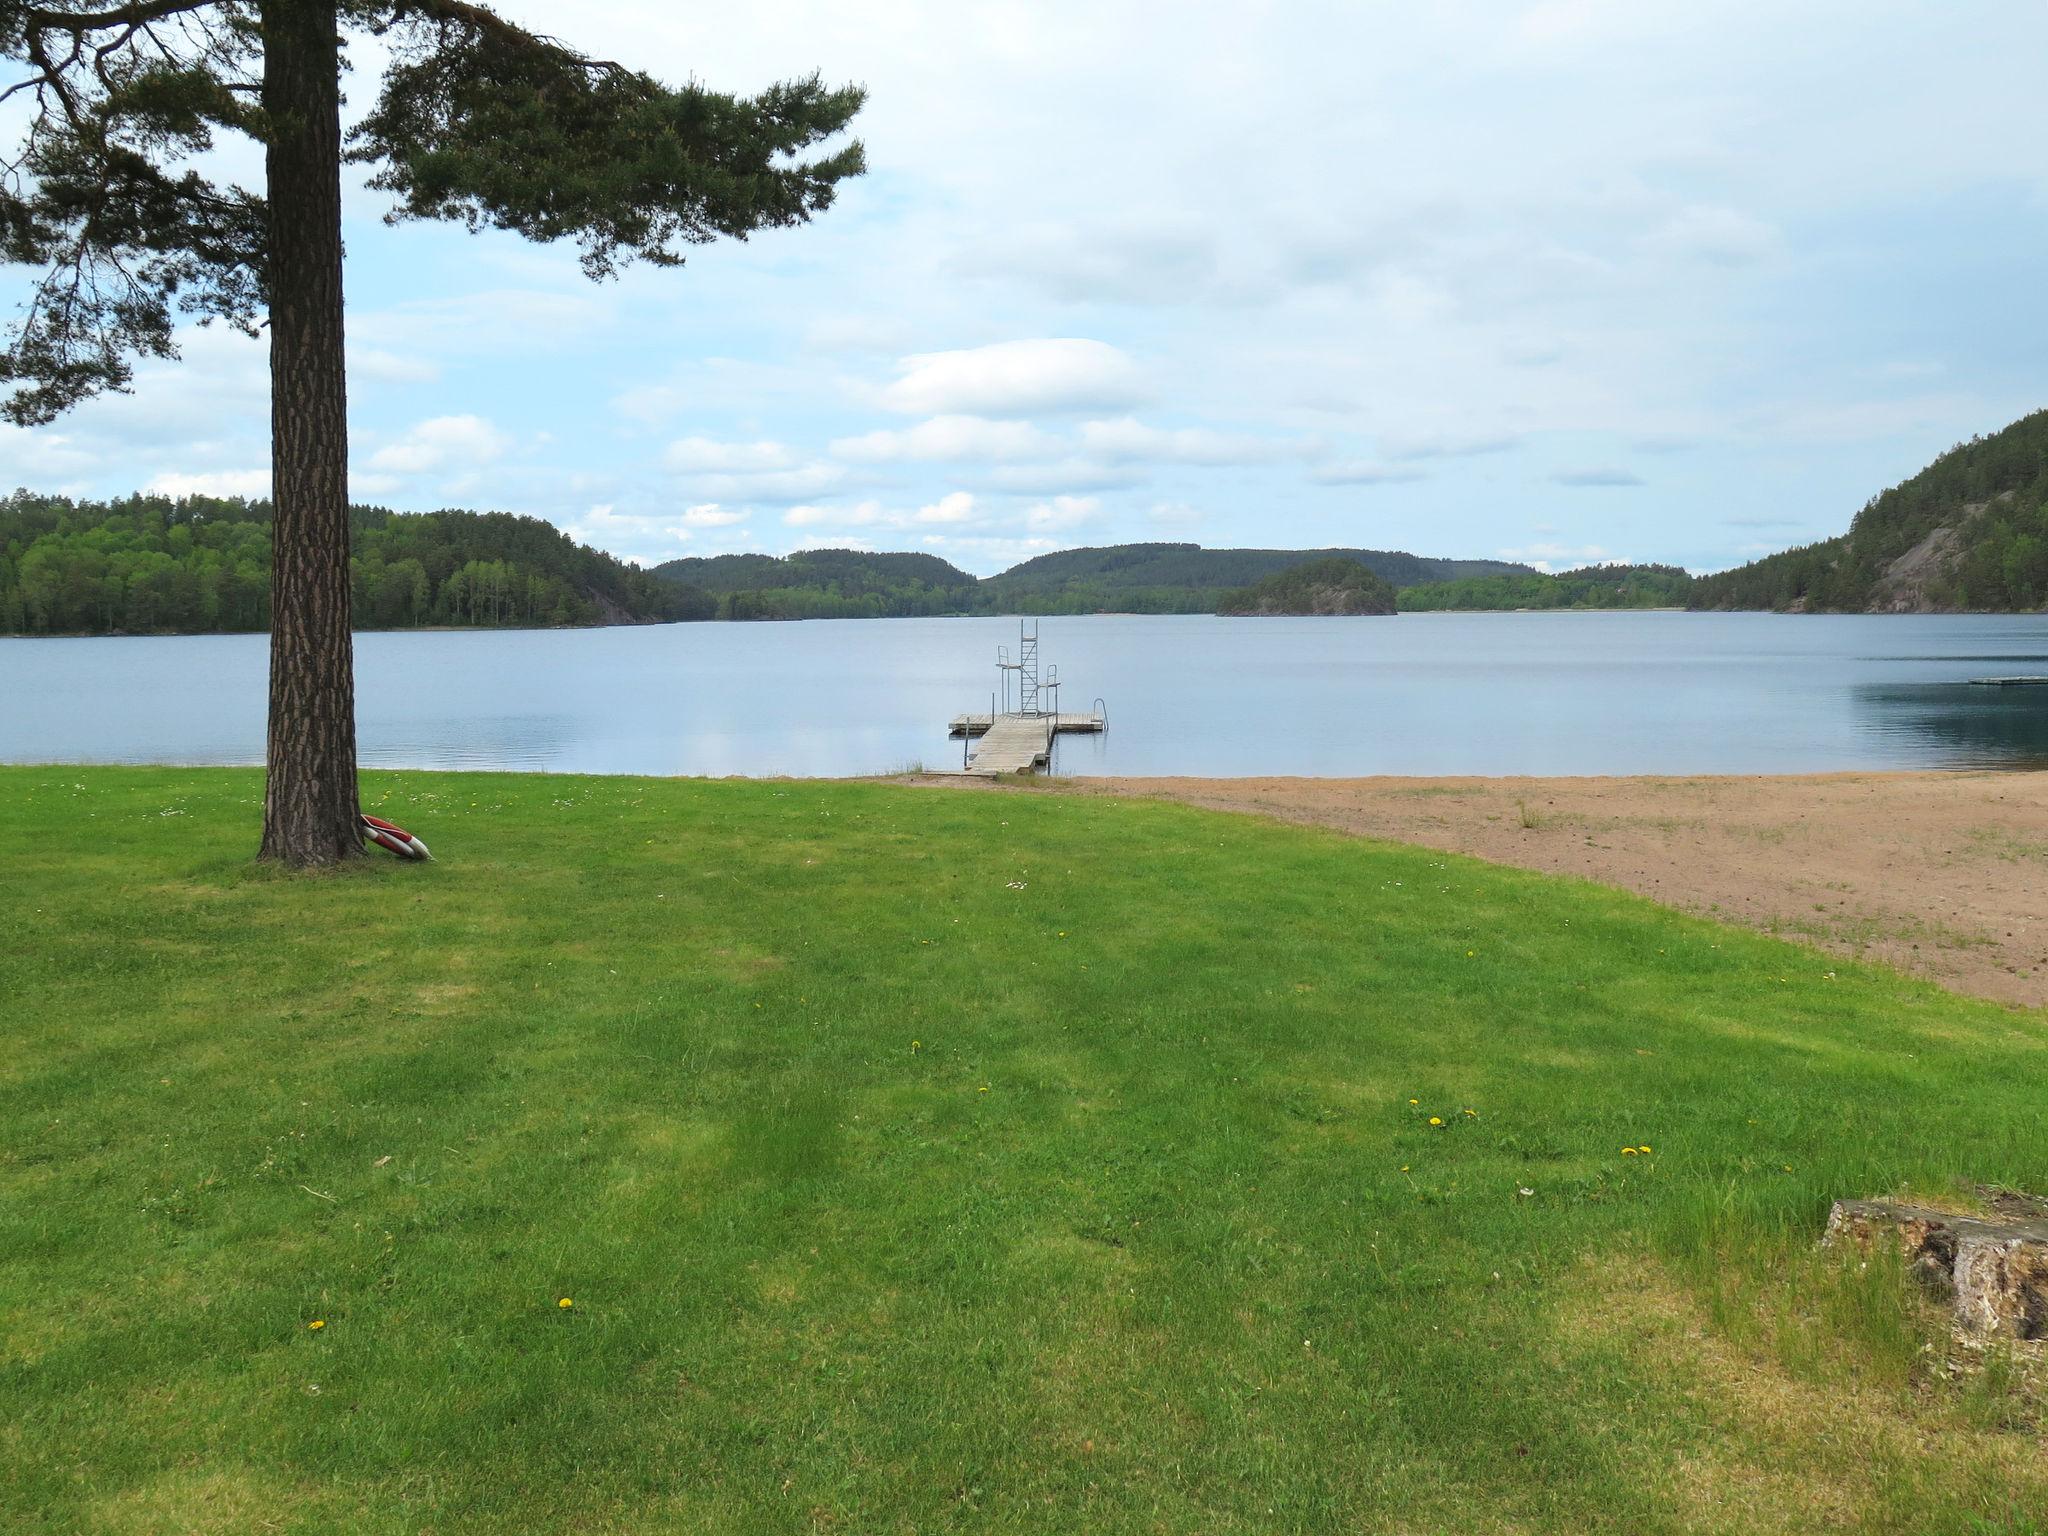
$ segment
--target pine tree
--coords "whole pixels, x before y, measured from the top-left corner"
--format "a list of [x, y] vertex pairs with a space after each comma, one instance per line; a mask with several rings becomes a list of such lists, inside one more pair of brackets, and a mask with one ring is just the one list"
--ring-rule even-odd
[[[94, 393], [128, 387], [135, 358], [174, 358], [178, 315], [270, 335], [274, 525], [269, 720], [262, 856], [303, 866], [360, 854], [353, 706], [340, 178], [345, 160], [371, 166], [370, 186], [395, 195], [391, 220], [440, 219], [578, 243], [585, 272], [602, 279], [633, 259], [674, 267], [692, 244], [805, 222], [831, 204], [839, 182], [865, 168], [859, 142], [801, 158], [848, 127], [865, 93], [807, 76], [744, 99], [689, 84], [677, 88], [526, 30], [467, 0], [88, 0], [52, 5], [0, 0], [0, 56], [26, 67], [0, 98], [28, 104], [31, 116], [15, 153], [0, 163], [0, 258], [43, 270], [0, 354], [1, 414], [19, 425], [43, 425]], [[370, 114], [345, 136], [339, 119], [344, 38], [352, 32], [380, 38], [392, 57]], [[265, 146], [265, 186], [260, 192], [208, 180], [190, 163], [223, 133], [243, 133]]]

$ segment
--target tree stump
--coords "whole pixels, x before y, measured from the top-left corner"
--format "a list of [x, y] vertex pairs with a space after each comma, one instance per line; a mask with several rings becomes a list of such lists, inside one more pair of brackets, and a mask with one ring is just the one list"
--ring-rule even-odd
[[1833, 1205], [1823, 1243], [1849, 1242], [1865, 1253], [1878, 1241], [1897, 1241], [1905, 1257], [1909, 1274], [1935, 1292], [1952, 1297], [1957, 1325], [1965, 1334], [2027, 1341], [2048, 1337], [2048, 1217], [1996, 1215], [1981, 1217], [1886, 1201], [1844, 1200]]

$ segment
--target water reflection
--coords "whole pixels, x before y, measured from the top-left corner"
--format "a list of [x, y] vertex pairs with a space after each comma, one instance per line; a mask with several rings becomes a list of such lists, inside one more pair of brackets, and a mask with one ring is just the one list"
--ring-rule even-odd
[[[1076, 699], [1107, 699], [1109, 733], [1060, 738], [1055, 766], [1061, 773], [1236, 775], [1749, 773], [2048, 764], [2048, 688], [1969, 688], [1969, 677], [2048, 671], [2048, 617], [1649, 614], [1443, 614], [1348, 620], [1104, 616], [1043, 621], [1043, 648]], [[960, 762], [945, 725], [959, 711], [986, 707], [997, 645], [1016, 645], [1012, 619], [935, 619], [753, 625], [703, 624], [587, 631], [363, 634], [357, 638], [359, 742], [367, 765], [667, 774], [853, 775]], [[263, 636], [0, 641], [0, 761], [250, 763], [262, 760], [267, 642]]]
[[[1963, 683], [1864, 685], [1854, 691], [1855, 708], [1864, 729], [1900, 743], [1931, 765], [1985, 768], [2048, 767], [2048, 686], [1998, 687]], [[1971, 660], [2013, 660], [2019, 657], [1978, 657]]]
[[469, 715], [441, 720], [389, 719], [379, 715], [374, 702], [359, 711], [360, 757], [368, 766], [458, 769], [510, 769], [541, 772], [561, 767], [577, 736], [576, 721], [564, 714], [518, 714], [495, 717]]

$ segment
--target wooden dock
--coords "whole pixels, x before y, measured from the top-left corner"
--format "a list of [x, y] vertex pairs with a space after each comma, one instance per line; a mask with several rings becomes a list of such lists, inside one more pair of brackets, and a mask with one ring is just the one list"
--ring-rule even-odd
[[2018, 675], [2014, 676], [1996, 676], [1969, 679], [1972, 685], [1981, 686], [2012, 687], [2023, 686], [2048, 686], [2048, 676], [2034, 675]]
[[976, 743], [967, 756], [964, 772], [982, 776], [999, 776], [1030, 772], [1049, 764], [1056, 729], [1056, 717], [1041, 715], [1005, 714], [997, 717], [992, 724], [984, 723], [979, 731], [969, 731]]
[[[1102, 715], [1060, 714], [1035, 718], [1049, 719], [1054, 723], [1053, 728], [1060, 733], [1096, 733], [1106, 730], [1106, 720]], [[986, 713], [958, 715], [950, 721], [948, 733], [951, 737], [968, 736], [981, 736], [991, 729], [991, 717]], [[1033, 718], [1026, 716], [1002, 715], [998, 719]]]
[[1106, 729], [1105, 715], [1000, 713], [992, 717], [985, 713], [956, 716], [949, 724], [949, 736], [966, 738], [974, 744], [967, 752], [962, 771], [979, 776], [999, 776], [1034, 771], [1049, 765], [1055, 735], [1065, 733], [1099, 733]]
[[[1099, 733], [1107, 730], [1107, 706], [1099, 697], [1091, 714], [1062, 714], [1057, 708], [1060, 685], [1056, 666], [1049, 667], [1041, 678], [1038, 661], [1038, 632], [1036, 620], [1020, 620], [1017, 657], [1013, 662], [1006, 647], [999, 647], [997, 662], [1000, 687], [990, 694], [990, 713], [956, 715], [949, 723], [949, 735], [963, 740], [963, 774], [990, 777], [1027, 773], [1050, 766], [1057, 735], [1064, 733]], [[1013, 691], [1018, 707], [1010, 708]]]

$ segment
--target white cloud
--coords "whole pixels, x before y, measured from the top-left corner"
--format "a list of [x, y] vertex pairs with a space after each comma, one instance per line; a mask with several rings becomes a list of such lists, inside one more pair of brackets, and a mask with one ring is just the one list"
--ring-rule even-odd
[[481, 416], [466, 414], [433, 418], [419, 423], [399, 440], [375, 451], [368, 460], [371, 469], [399, 475], [424, 474], [482, 467], [496, 462], [511, 450], [514, 441]]
[[154, 476], [144, 488], [148, 493], [174, 497], [196, 496], [266, 498], [271, 494], [271, 470], [265, 467], [257, 469], [194, 473], [166, 472]]
[[1742, 266], [1768, 259], [1778, 253], [1782, 240], [1777, 230], [1765, 222], [1727, 207], [1691, 206], [1674, 213], [1646, 238], [1645, 245], [1654, 253], [1675, 259], [1726, 267]]
[[806, 462], [791, 447], [774, 440], [724, 441], [693, 435], [671, 443], [662, 455], [665, 467], [683, 479], [690, 489], [710, 502], [800, 502], [836, 489], [845, 478], [845, 470], [839, 465]]
[[372, 347], [348, 345], [346, 359], [350, 380], [394, 384], [429, 383], [439, 379], [443, 371], [440, 365], [431, 359]]
[[1540, 542], [1525, 547], [1499, 549], [1498, 558], [1528, 564], [1541, 571], [1552, 572], [1563, 569], [1575, 569], [1591, 565], [1628, 564], [1629, 560], [1595, 544], [1573, 547], [1553, 542]]
[[789, 508], [783, 515], [784, 524], [794, 527], [879, 527], [902, 530], [945, 524], [964, 524], [981, 520], [975, 497], [969, 493], [955, 491], [914, 510], [892, 509], [873, 499], [845, 505], [800, 505]]
[[816, 526], [829, 521], [850, 524], [871, 520], [859, 515], [859, 509], [854, 507], [834, 507], [809, 504], [799, 504], [788, 508], [783, 514], [783, 522], [792, 527]]
[[1069, 223], [1051, 223], [1026, 229], [1005, 227], [999, 235], [956, 250], [945, 261], [947, 273], [969, 280], [1008, 279], [1025, 283], [1067, 303], [1185, 304], [1232, 297], [1235, 284], [1226, 274], [1214, 236], [1181, 214], [1135, 220], [1095, 220], [1085, 229]]
[[443, 355], [489, 355], [593, 343], [614, 318], [617, 295], [603, 289], [498, 289], [465, 292], [451, 297], [406, 300], [383, 309], [349, 313], [349, 338], [375, 349], [431, 349]]
[[1382, 446], [1388, 457], [1412, 461], [1465, 458], [1503, 453], [1515, 448], [1520, 440], [1516, 435], [1501, 433], [1468, 434], [1391, 435], [1383, 440]]
[[1037, 464], [999, 466], [988, 474], [987, 481], [992, 488], [1022, 494], [1039, 494], [1117, 489], [1138, 484], [1146, 478], [1145, 471], [1136, 465], [1107, 465], [1095, 460], [1070, 457]]
[[974, 519], [976, 506], [975, 499], [971, 493], [956, 491], [947, 494], [934, 503], [919, 509], [915, 515], [915, 521], [928, 524], [945, 523], [964, 523]]
[[[562, 523], [563, 531], [578, 540], [643, 563], [658, 563], [686, 552], [677, 546], [688, 546], [690, 552], [713, 554], [752, 543], [752, 535], [741, 525], [752, 513], [703, 504], [676, 511], [622, 512], [612, 503], [591, 504]], [[702, 536], [710, 539], [708, 546], [697, 543]]]
[[1522, 37], [1533, 42], [1548, 44], [1577, 39], [1592, 28], [1610, 7], [1601, 0], [1543, 0], [1523, 12], [1517, 27]]
[[877, 430], [858, 436], [835, 439], [829, 449], [838, 458], [861, 463], [885, 463], [894, 461], [1010, 463], [1048, 458], [1060, 451], [1060, 440], [1027, 422], [990, 420], [973, 415], [942, 415], [902, 430]]
[[900, 351], [903, 341], [900, 327], [894, 323], [866, 315], [829, 314], [813, 321], [806, 329], [803, 342], [807, 348], [818, 353], [883, 354]]
[[1084, 422], [1079, 432], [1080, 444], [1084, 454], [1108, 463], [1163, 462], [1211, 466], [1262, 463], [1301, 451], [1298, 444], [1196, 428], [1160, 429], [1128, 418]]
[[743, 474], [782, 470], [792, 467], [796, 461], [791, 451], [780, 443], [767, 440], [743, 443], [721, 442], [694, 436], [671, 443], [663, 456], [668, 469], [685, 473], [717, 472]]
[[756, 472], [696, 474], [686, 478], [694, 493], [716, 500], [754, 501], [768, 503], [798, 502], [833, 491], [845, 480], [845, 471], [839, 465], [809, 464], [788, 469]]
[[1594, 467], [1556, 471], [1550, 477], [1552, 482], [1562, 486], [1586, 488], [1617, 488], [1638, 487], [1646, 484], [1640, 476], [1625, 469], [1606, 467]]
[[725, 508], [714, 503], [691, 506], [681, 514], [680, 522], [683, 527], [689, 529], [724, 528], [744, 522], [752, 515], [750, 510]]
[[1101, 514], [1101, 504], [1097, 498], [1068, 495], [1060, 495], [1029, 508], [1025, 515], [1026, 524], [1035, 530], [1050, 531], [1067, 529], [1097, 520]]
[[1362, 460], [1345, 460], [1318, 466], [1310, 475], [1317, 484], [1332, 486], [1373, 485], [1411, 483], [1427, 479], [1426, 472], [1412, 464], [1394, 465]]
[[1103, 342], [1075, 337], [1011, 341], [968, 349], [914, 355], [900, 360], [898, 378], [881, 392], [882, 405], [907, 414], [995, 416], [1035, 415], [1116, 408], [1141, 403], [1146, 394], [1138, 367], [1124, 352]]

